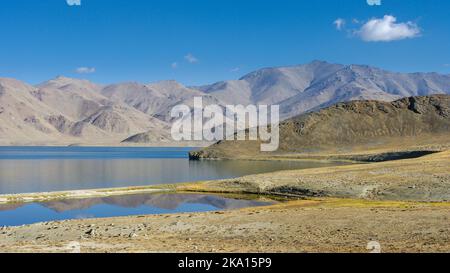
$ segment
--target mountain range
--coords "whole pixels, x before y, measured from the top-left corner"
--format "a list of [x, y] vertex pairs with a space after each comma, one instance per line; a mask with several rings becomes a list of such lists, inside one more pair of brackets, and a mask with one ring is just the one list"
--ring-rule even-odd
[[224, 81], [208, 85], [187, 87], [175, 81], [164, 81], [147, 84], [132, 82], [107, 85], [100, 85], [84, 80], [61, 77], [33, 86], [14, 79], [0, 78], [0, 144], [7, 145], [40, 144], [117, 144], [123, 141], [152, 143], [170, 142], [170, 126], [172, 119], [169, 114], [172, 107], [179, 104], [193, 105], [193, 97], [202, 96], [205, 104], [217, 104], [223, 106], [230, 104], [279, 104], [282, 119], [287, 119], [306, 112], [315, 111], [340, 102], [364, 100], [392, 101], [405, 97], [438, 94], [450, 94], [450, 76], [436, 73], [397, 73], [363, 65], [347, 65], [335, 64], [319, 61], [314, 61], [308, 64], [286, 67], [264, 68], [248, 74], [237, 80]]

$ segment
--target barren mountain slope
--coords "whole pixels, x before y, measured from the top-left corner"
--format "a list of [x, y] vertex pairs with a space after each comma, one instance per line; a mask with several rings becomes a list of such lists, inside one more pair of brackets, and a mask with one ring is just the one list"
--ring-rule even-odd
[[99, 94], [102, 87], [85, 80], [81, 80], [63, 77], [58, 77], [38, 85], [36, 89], [32, 94], [42, 102], [65, 115], [65, 116], [74, 120], [81, 120], [95, 113], [101, 107], [110, 103], [105, 97]]
[[[395, 141], [399, 147], [408, 142], [412, 145], [417, 144], [446, 144], [441, 142], [450, 141], [450, 95], [434, 95], [422, 97], [410, 97], [392, 102], [370, 101], [356, 101], [340, 103], [317, 112], [307, 113], [285, 121], [280, 124], [280, 146], [276, 154], [314, 153], [322, 151], [349, 152], [356, 146], [363, 147], [382, 147]], [[260, 143], [256, 141], [223, 141], [203, 150], [191, 153], [193, 158], [224, 158], [244, 156], [254, 156], [259, 154]]]
[[192, 107], [194, 97], [202, 97], [204, 105], [211, 104], [215, 104], [224, 105], [219, 100], [209, 95], [199, 91], [187, 88], [175, 81], [162, 81], [150, 84], [125, 83], [106, 86], [101, 92], [105, 96], [112, 100], [112, 101], [124, 103], [142, 112], [165, 121], [169, 121], [173, 118], [170, 117], [170, 112], [173, 107], [180, 104], [184, 104]]
[[140, 132], [152, 131], [157, 140], [167, 139], [168, 125], [161, 121], [124, 104], [111, 102], [105, 97], [99, 94], [101, 87], [86, 81], [60, 77], [35, 87], [34, 87], [13, 79], [0, 79], [0, 126], [0, 142], [6, 145], [15, 144], [59, 144], [82, 143], [90, 144], [113, 143], [118, 143], [125, 138]]
[[58, 115], [59, 113], [53, 110], [33, 97], [30, 93], [36, 90], [34, 87], [13, 79], [0, 78], [0, 143], [4, 144], [9, 142], [22, 140], [26, 141], [53, 140], [61, 136], [59, 132], [47, 121], [46, 117], [53, 115]]
[[435, 94], [450, 94], [450, 75], [442, 75], [435, 73], [395, 73], [364, 65], [345, 65], [335, 64], [319, 61], [314, 61], [307, 64], [295, 66], [260, 69], [245, 76], [238, 80], [225, 81], [205, 86], [196, 87], [197, 89], [212, 95], [228, 103], [237, 104], [280, 104], [281, 115], [283, 119], [289, 118], [309, 111], [323, 108], [341, 102], [355, 100], [373, 100], [392, 101], [403, 97], [414, 96], [421, 96]]
[[367, 66], [350, 65], [343, 68], [319, 81], [316, 81], [303, 92], [284, 101], [280, 102], [280, 107], [283, 117], [291, 117], [312, 110], [319, 109], [341, 102], [356, 100], [371, 100], [392, 101], [403, 97], [416, 96], [423, 96], [435, 94], [450, 94], [450, 76], [433, 73], [418, 73], [408, 74], [394, 73]]

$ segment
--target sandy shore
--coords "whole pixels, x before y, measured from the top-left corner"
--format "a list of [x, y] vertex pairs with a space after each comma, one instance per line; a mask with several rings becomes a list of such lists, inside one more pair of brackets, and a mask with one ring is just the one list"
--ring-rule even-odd
[[165, 189], [156, 189], [152, 187], [128, 187], [124, 188], [107, 188], [103, 189], [81, 190], [62, 191], [50, 192], [31, 193], [13, 194], [8, 194], [0, 195], [0, 204], [17, 203], [42, 202], [52, 200], [71, 199], [80, 199], [98, 197], [116, 196], [134, 194], [154, 193], [168, 191]]
[[79, 244], [81, 252], [368, 252], [367, 247], [368, 242], [375, 241], [379, 243], [383, 252], [450, 252], [450, 205], [446, 203], [429, 204], [396, 202], [380, 202], [334, 199], [314, 200], [293, 201], [275, 206], [221, 212], [176, 214], [172, 215], [155, 215], [136, 217], [78, 220], [35, 224], [30, 226], [0, 229], [0, 248], [2, 252], [72, 252], [71, 246]]

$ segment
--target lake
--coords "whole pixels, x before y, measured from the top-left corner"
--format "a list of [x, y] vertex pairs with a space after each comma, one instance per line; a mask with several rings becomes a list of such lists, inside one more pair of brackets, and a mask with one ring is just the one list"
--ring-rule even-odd
[[[241, 160], [219, 161], [189, 161], [188, 154], [193, 148], [81, 147], [0, 147], [0, 194], [58, 191], [136, 186], [231, 178], [252, 174], [282, 170], [311, 168], [332, 165], [328, 163], [293, 161], [245, 161]], [[56, 200], [44, 202], [0, 204], [0, 225], [19, 225], [39, 222], [72, 219], [172, 213], [214, 211], [272, 204], [274, 202], [243, 198], [229, 197], [207, 194], [175, 194], [161, 193], [157, 194], [142, 194], [93, 198]]]
[[114, 147], [0, 147], [0, 194], [40, 192], [118, 187], [139, 186], [231, 178], [252, 174], [282, 170], [319, 167], [332, 165], [328, 163], [292, 161], [252, 161], [232, 160], [228, 161], [189, 161], [188, 152], [194, 148]]

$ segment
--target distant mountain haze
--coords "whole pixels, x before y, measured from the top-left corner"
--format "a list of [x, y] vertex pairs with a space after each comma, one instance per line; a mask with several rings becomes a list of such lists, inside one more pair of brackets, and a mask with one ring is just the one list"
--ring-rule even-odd
[[228, 103], [259, 104], [279, 104], [284, 119], [312, 110], [323, 108], [341, 102], [355, 100], [373, 100], [391, 101], [404, 97], [437, 94], [450, 94], [450, 75], [442, 75], [435, 73], [418, 73], [406, 74], [390, 72], [380, 69], [362, 65], [341, 65], [318, 61], [314, 61], [308, 64], [296, 66], [262, 69], [251, 73], [236, 81], [228, 81], [200, 87], [198, 89], [221, 99]]
[[450, 94], [450, 76], [434, 73], [397, 73], [363, 65], [347, 65], [335, 64], [319, 61], [314, 61], [308, 64], [286, 67], [264, 68], [248, 74], [237, 80], [224, 81], [205, 86], [187, 87], [175, 81], [163, 81], [147, 84], [131, 82], [107, 85], [101, 85], [85, 80], [58, 77], [38, 85], [34, 86], [12, 79], [0, 78], [0, 144], [46, 144], [59, 143], [63, 144], [78, 143], [86, 144], [119, 143], [126, 139], [136, 142], [151, 142], [170, 141], [170, 111], [175, 105], [182, 104], [192, 106], [194, 97], [202, 96], [204, 105], [217, 104], [223, 107], [229, 104], [279, 104], [282, 119], [287, 119], [309, 111], [315, 111], [340, 102], [364, 100], [392, 101], [405, 97], [438, 94]]

